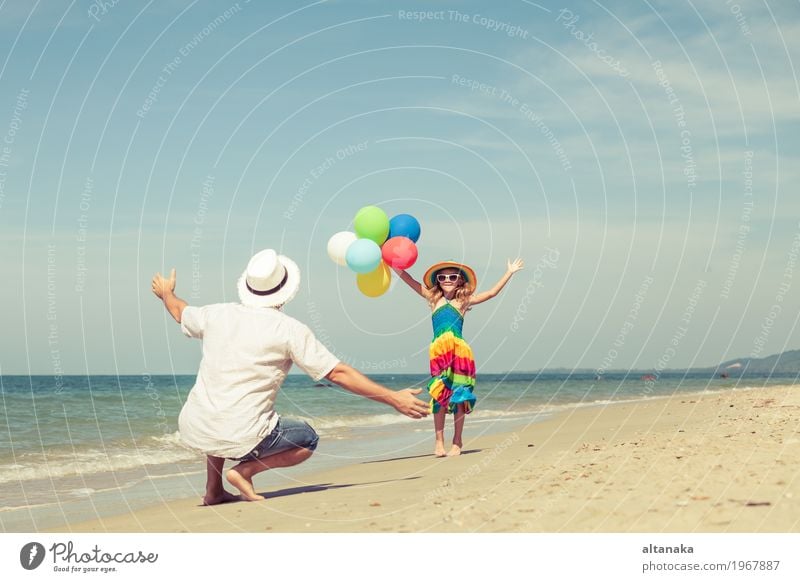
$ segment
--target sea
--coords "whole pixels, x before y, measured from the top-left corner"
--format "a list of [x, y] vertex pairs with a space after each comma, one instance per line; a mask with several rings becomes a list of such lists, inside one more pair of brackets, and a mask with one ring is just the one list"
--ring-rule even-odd
[[[192, 375], [92, 376], [0, 376], [0, 532], [36, 532], [127, 512], [171, 500], [204, 495], [205, 457], [181, 444], [177, 426], [179, 411], [196, 378]], [[479, 374], [476, 390], [477, 405], [465, 424], [465, 440], [482, 435], [510, 432], [568, 409], [669, 396], [678, 393], [696, 394], [797, 383], [797, 375], [784, 376], [721, 378], [711, 373], [684, 372], [645, 377], [642, 372], [624, 372], [597, 377], [592, 374], [540, 372], [534, 373]], [[325, 382], [317, 383], [303, 375], [289, 375], [279, 394], [275, 408], [281, 415], [304, 419], [322, 436], [315, 455], [300, 466], [263, 473], [256, 478], [257, 491], [272, 491], [307, 484], [305, 476], [333, 467], [430, 454], [433, 447], [432, 419], [412, 420], [385, 406], [357, 396]], [[374, 380], [393, 389], [426, 387], [427, 375], [370, 375]]]

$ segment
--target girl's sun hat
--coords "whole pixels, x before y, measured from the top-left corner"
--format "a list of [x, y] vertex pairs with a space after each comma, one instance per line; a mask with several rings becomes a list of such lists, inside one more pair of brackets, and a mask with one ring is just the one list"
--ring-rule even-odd
[[452, 268], [460, 270], [463, 278], [465, 279], [465, 283], [471, 285], [475, 289], [477, 282], [477, 278], [473, 269], [463, 264], [453, 261], [442, 261], [431, 266], [425, 273], [423, 277], [423, 282], [428, 289], [432, 289], [436, 284], [436, 274], [443, 269]]

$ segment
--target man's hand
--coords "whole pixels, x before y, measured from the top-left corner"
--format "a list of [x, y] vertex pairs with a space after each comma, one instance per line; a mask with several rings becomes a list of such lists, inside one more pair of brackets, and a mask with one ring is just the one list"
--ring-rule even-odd
[[422, 389], [406, 389], [398, 391], [394, 391], [371, 380], [356, 369], [340, 361], [326, 376], [328, 380], [357, 395], [389, 405], [402, 414], [415, 419], [422, 418], [428, 415], [429, 407], [426, 403], [416, 398], [415, 395], [421, 393]]
[[429, 405], [414, 396], [422, 392], [422, 389], [404, 389], [394, 393], [394, 397], [392, 405], [398, 412], [415, 419], [427, 417], [429, 411]]
[[164, 278], [159, 272], [153, 277], [152, 284], [152, 291], [158, 298], [163, 300], [166, 294], [174, 294], [176, 283], [176, 271], [173, 267], [169, 278]]
[[164, 302], [165, 307], [176, 322], [181, 323], [182, 315], [184, 309], [188, 304], [183, 300], [176, 296], [174, 292], [176, 284], [176, 272], [174, 268], [171, 271], [169, 278], [164, 278], [159, 272], [154, 276], [152, 282], [152, 290], [155, 295]]

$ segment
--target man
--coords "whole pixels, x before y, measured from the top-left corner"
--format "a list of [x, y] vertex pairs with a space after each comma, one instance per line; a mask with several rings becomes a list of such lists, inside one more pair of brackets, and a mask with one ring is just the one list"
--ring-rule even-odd
[[[295, 296], [300, 286], [300, 270], [294, 262], [268, 248], [252, 257], [238, 282], [239, 302], [193, 307], [175, 295], [176, 274], [173, 268], [168, 279], [157, 273], [152, 280], [152, 290], [188, 337], [203, 339], [202, 358], [196, 381], [179, 416], [179, 431], [183, 442], [207, 455], [207, 480], [204, 504], [212, 505], [239, 498], [251, 501], [264, 500], [254, 490], [252, 477], [267, 469], [292, 466], [303, 462], [312, 455], [318, 441], [316, 432], [305, 422], [279, 416], [274, 409], [275, 398], [292, 364], [296, 364], [317, 382], [324, 377], [351, 392], [391, 406], [411, 419], [427, 416], [428, 405], [415, 397], [421, 389], [394, 391], [372, 381], [355, 369], [341, 362], [317, 340], [307, 326], [281, 312], [280, 308]], [[238, 498], [224, 489], [221, 476], [226, 457], [238, 463], [226, 472], [227, 481], [242, 493]]]

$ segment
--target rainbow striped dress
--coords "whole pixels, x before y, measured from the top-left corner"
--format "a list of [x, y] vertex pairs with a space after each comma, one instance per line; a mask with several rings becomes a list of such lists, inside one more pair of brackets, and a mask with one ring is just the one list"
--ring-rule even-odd
[[463, 315], [456, 307], [448, 301], [435, 310], [432, 315], [434, 337], [429, 350], [431, 379], [428, 383], [428, 391], [431, 396], [430, 409], [432, 413], [438, 412], [443, 405], [449, 414], [455, 412], [458, 404], [463, 403], [466, 414], [471, 412], [476, 399], [473, 393], [475, 382], [475, 365], [472, 350], [462, 337]]

